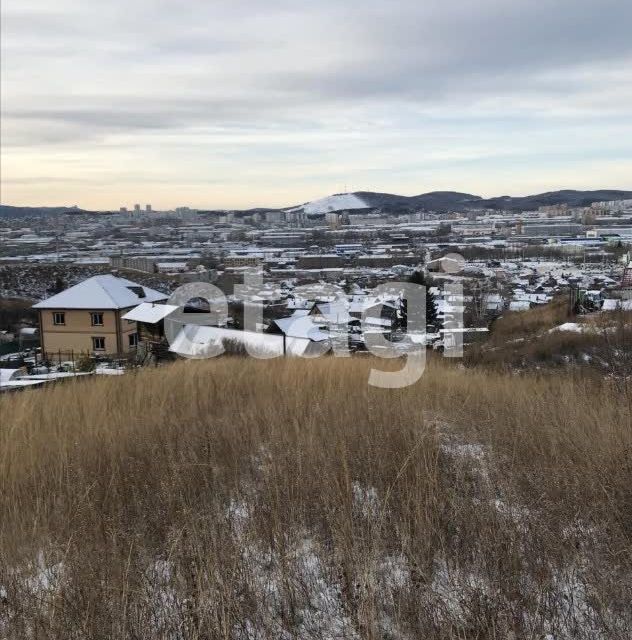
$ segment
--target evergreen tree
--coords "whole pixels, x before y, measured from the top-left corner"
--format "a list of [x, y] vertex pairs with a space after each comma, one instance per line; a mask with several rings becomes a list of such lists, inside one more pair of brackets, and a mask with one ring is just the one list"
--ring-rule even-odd
[[439, 323], [437, 305], [434, 294], [430, 290], [430, 285], [422, 271], [415, 271], [409, 278], [409, 282], [426, 287], [426, 326], [428, 327], [432, 325], [437, 329]]
[[63, 279], [59, 274], [55, 280], [54, 285], [48, 290], [53, 294], [57, 294], [63, 292], [67, 288], [66, 284]]

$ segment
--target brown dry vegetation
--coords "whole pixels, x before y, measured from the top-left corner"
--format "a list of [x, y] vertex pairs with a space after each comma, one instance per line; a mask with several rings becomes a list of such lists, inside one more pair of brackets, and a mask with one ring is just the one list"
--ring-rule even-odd
[[534, 334], [569, 321], [568, 302], [566, 298], [560, 297], [545, 305], [537, 306], [527, 311], [517, 312], [507, 312], [493, 324], [493, 339], [496, 344], [503, 344], [510, 340]]
[[[473, 345], [466, 354], [466, 362], [471, 365], [485, 365], [504, 370], [528, 370], [541, 367], [557, 367], [580, 366], [591, 370], [598, 375], [610, 375], [620, 387], [629, 388], [632, 383], [632, 312], [611, 312], [569, 317], [567, 301], [560, 298], [549, 304], [523, 312], [508, 312], [492, 324], [491, 334], [485, 342]], [[583, 331], [557, 331], [557, 327], [567, 322], [576, 322]]]
[[82, 380], [0, 399], [0, 638], [238, 638], [414, 638], [434, 639], [461, 638], [629, 638], [632, 628], [632, 425], [630, 400], [608, 381], [576, 376], [511, 376], [434, 362], [418, 384], [400, 391], [368, 387], [368, 369], [385, 362], [350, 359], [263, 361], [233, 357], [201, 362], [185, 362], [115, 378]]

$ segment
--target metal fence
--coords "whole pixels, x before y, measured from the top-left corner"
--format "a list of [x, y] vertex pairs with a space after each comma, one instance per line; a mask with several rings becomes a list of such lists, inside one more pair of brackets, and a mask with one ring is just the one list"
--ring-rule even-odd
[[44, 351], [37, 351], [31, 355], [24, 358], [26, 367], [30, 366], [34, 368], [40, 367], [53, 368], [63, 368], [72, 371], [76, 371], [89, 370], [93, 368], [99, 363], [110, 363], [117, 366], [131, 366], [137, 364], [138, 356], [135, 352], [97, 355], [91, 353], [71, 350]]

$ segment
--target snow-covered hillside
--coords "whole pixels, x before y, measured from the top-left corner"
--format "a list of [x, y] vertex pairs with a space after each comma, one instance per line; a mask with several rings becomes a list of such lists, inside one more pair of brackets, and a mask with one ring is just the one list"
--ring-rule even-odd
[[296, 209], [301, 208], [308, 214], [317, 214], [349, 209], [361, 209], [370, 206], [360, 198], [354, 194], [348, 193], [343, 194], [337, 194], [309, 202]]

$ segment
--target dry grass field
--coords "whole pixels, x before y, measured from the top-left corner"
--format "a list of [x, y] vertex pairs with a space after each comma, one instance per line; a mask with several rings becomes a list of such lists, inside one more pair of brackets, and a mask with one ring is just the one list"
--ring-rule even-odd
[[[632, 383], [632, 312], [615, 312], [597, 313], [579, 316], [569, 316], [566, 300], [560, 298], [551, 303], [522, 312], [507, 312], [492, 324], [492, 329], [488, 341], [471, 346], [466, 352], [466, 362], [470, 364], [491, 366], [497, 369], [512, 371], [548, 367], [566, 368], [570, 365], [586, 368], [601, 376], [606, 375], [617, 381], [620, 387], [628, 389]], [[577, 329], [562, 331], [557, 329], [569, 322]]]
[[369, 367], [384, 368], [384, 361], [341, 359], [266, 361], [226, 357], [204, 362], [184, 362], [114, 378], [82, 380], [0, 398], [0, 637], [10, 639], [339, 639], [628, 639], [632, 633], [632, 398], [606, 378], [578, 375], [510, 375], [433, 361], [420, 382], [400, 391], [368, 387]]

